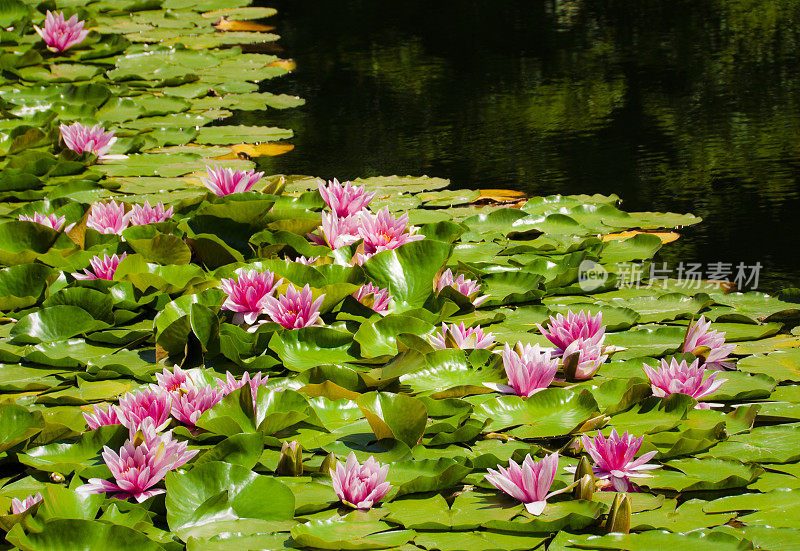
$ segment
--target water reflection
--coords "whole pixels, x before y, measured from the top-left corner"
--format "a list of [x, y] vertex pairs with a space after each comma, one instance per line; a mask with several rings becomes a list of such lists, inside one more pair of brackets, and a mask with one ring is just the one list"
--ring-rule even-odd
[[612, 1], [505, 1], [378, 2], [343, 0], [336, 2], [265, 1], [282, 11], [275, 21], [287, 54], [298, 61], [297, 72], [277, 85], [284, 91], [306, 97], [307, 106], [282, 113], [259, 112], [240, 115], [295, 129], [294, 152], [261, 161], [264, 170], [346, 178], [384, 174], [426, 174], [450, 178], [456, 186], [516, 188], [532, 193], [618, 193], [628, 209], [691, 211], [705, 218], [705, 223], [668, 249], [669, 260], [764, 263], [768, 287], [800, 284], [798, 167], [800, 163], [800, 54], [799, 42], [800, 0], [702, 0], [666, 2]]

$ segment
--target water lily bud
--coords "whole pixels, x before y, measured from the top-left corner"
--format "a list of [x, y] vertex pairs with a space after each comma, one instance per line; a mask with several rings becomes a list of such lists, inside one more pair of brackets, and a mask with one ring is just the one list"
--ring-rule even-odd
[[593, 477], [593, 470], [590, 462], [587, 456], [583, 455], [580, 460], [576, 469], [574, 477], [574, 481], [580, 481], [584, 476], [588, 475]]
[[50, 480], [55, 483], [64, 483], [66, 479], [65, 478], [61, 473], [55, 472], [51, 472], [49, 476]]
[[605, 345], [602, 350], [603, 354], [607, 355], [610, 359], [614, 354], [621, 352], [629, 350], [625, 347], [621, 347], [613, 345]]
[[301, 476], [303, 473], [303, 465], [302, 448], [297, 440], [290, 442], [284, 442], [282, 446], [281, 454], [276, 471], [279, 474], [286, 476]]
[[591, 500], [595, 491], [596, 485], [594, 477], [590, 474], [586, 474], [577, 482], [577, 486], [573, 490], [573, 495], [576, 499]]
[[631, 516], [631, 505], [627, 494], [618, 493], [615, 497], [606, 521], [606, 529], [607, 533], [619, 533], [626, 534], [630, 532]]
[[565, 453], [569, 452], [576, 453], [581, 452], [583, 448], [582, 441], [580, 437], [573, 437], [566, 445], [562, 447], [562, 452]]
[[325, 458], [322, 462], [320, 468], [320, 473], [325, 474], [329, 474], [331, 470], [335, 470], [336, 465], [337, 463], [337, 459], [334, 453], [330, 452]]

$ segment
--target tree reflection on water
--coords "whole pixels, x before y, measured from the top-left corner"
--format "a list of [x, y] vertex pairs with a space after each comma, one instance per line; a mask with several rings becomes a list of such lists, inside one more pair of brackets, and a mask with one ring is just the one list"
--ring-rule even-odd
[[302, 2], [261, 0], [281, 11], [275, 21], [288, 55], [299, 61], [296, 73], [279, 84], [285, 90], [309, 100], [302, 109], [240, 114], [241, 119], [254, 117], [294, 129], [296, 149], [287, 155], [261, 160], [262, 168], [271, 172], [306, 173], [343, 179], [382, 174], [426, 174], [450, 178], [457, 187], [508, 187], [534, 193], [616, 193], [625, 199], [625, 209], [691, 211], [706, 221], [669, 249], [670, 261], [761, 261], [769, 288], [800, 284], [797, 236], [800, 232], [798, 168], [800, 157], [800, 55], [798, 36], [800, 0], [706, 0], [666, 2], [611, 1], [515, 1], [371, 2], [364, 0]]

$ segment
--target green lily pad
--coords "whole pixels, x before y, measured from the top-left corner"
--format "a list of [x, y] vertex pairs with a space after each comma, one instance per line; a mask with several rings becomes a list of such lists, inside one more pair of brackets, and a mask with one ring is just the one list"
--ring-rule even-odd
[[41, 551], [48, 551], [73, 550], [111, 546], [117, 548], [134, 547], [143, 551], [163, 551], [164, 547], [136, 529], [130, 527], [87, 519], [51, 519], [35, 529], [26, 533], [22, 528], [22, 524], [17, 524], [7, 536], [19, 548]]
[[491, 420], [488, 429], [495, 430], [502, 430], [514, 427], [519, 427], [511, 431], [513, 435], [523, 438], [534, 438], [565, 435], [580, 427], [587, 420], [599, 411], [597, 403], [588, 391], [578, 392], [552, 388], [541, 391], [526, 399], [513, 395], [481, 400], [475, 409], [475, 417], [480, 420], [487, 419]]
[[709, 451], [709, 455], [716, 458], [748, 462], [769, 463], [785, 463], [796, 462], [800, 456], [797, 445], [798, 435], [796, 423], [784, 425], [765, 427], [758, 427], [747, 433], [735, 435], [729, 439], [716, 445]]
[[316, 520], [294, 526], [291, 532], [296, 545], [312, 547], [318, 549], [341, 550], [351, 550], [355, 551], [393, 548], [405, 543], [414, 537], [414, 532], [407, 530], [391, 530], [389, 525], [379, 521], [360, 521], [355, 519], [350, 521], [335, 517], [327, 520]]
[[275, 333], [270, 341], [269, 346], [278, 356], [286, 367], [294, 371], [303, 371], [317, 366], [321, 364], [340, 363], [345, 363], [358, 360], [351, 352], [353, 346], [352, 335], [348, 333], [325, 327], [308, 327], [294, 330], [287, 330], [280, 333]]
[[[195, 467], [187, 473], [169, 472], [166, 479], [167, 497], [167, 520], [171, 528], [179, 534], [191, 528], [218, 520], [245, 518], [275, 521], [292, 519], [294, 512], [294, 497], [290, 489], [274, 478], [257, 474], [242, 466], [213, 461]], [[270, 499], [261, 499], [267, 495]]]

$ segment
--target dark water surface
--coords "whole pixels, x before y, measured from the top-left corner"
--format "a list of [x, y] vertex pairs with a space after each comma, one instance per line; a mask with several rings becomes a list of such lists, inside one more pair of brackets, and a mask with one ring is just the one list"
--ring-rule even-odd
[[665, 249], [663, 261], [762, 263], [760, 289], [773, 291], [800, 281], [800, 0], [585, 1], [369, 0], [260, 0], [281, 12], [272, 21], [281, 37], [282, 54], [297, 61], [295, 74], [268, 82], [266, 89], [300, 95], [308, 101], [303, 108], [239, 115], [295, 130], [295, 151], [260, 161], [262, 169], [275, 173], [301, 173], [341, 179], [390, 174], [422, 174], [450, 178], [453, 187], [518, 189], [532, 194], [617, 193], [626, 210], [694, 212], [705, 220]]

